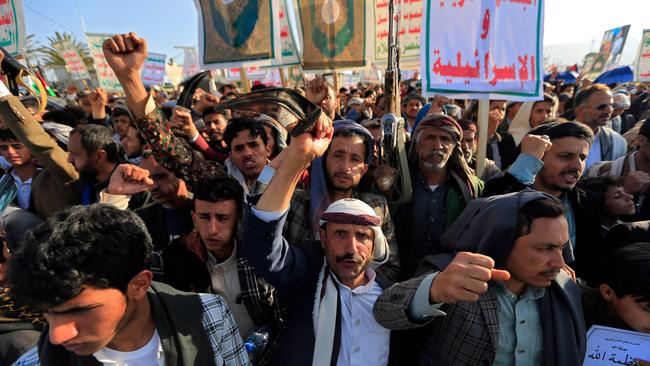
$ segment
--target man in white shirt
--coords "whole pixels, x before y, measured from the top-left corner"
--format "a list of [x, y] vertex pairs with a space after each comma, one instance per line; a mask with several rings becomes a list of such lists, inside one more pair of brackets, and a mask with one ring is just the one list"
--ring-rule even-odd
[[[357, 199], [343, 199], [333, 202], [321, 216], [320, 241], [311, 241], [299, 246], [290, 246], [282, 236], [283, 227], [295, 187], [304, 169], [315, 158], [323, 155], [333, 136], [331, 121], [323, 113], [312, 131], [292, 137], [291, 144], [272, 161], [266, 170], [277, 170], [261, 197], [249, 197], [248, 202], [255, 206], [245, 211], [242, 240], [242, 252], [259, 274], [276, 287], [280, 295], [288, 298], [286, 328], [280, 337], [277, 351], [272, 359], [272, 364], [285, 365], [386, 365], [388, 361], [390, 332], [375, 321], [372, 312], [373, 304], [389, 283], [376, 274], [370, 266], [371, 261], [380, 264], [388, 259], [389, 253], [387, 241], [381, 230], [381, 219], [370, 206]], [[266, 176], [263, 171], [260, 180]]]

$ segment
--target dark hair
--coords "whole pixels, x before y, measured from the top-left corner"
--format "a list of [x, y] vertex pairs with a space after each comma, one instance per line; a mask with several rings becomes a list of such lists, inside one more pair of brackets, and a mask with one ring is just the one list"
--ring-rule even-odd
[[19, 141], [17, 137], [15, 135], [11, 130], [7, 128], [2, 128], [4, 129], [0, 129], [0, 141]]
[[600, 284], [606, 284], [611, 287], [619, 298], [630, 295], [638, 302], [646, 302], [650, 301], [650, 243], [644, 242], [640, 242], [626, 245], [608, 252], [604, 257], [604, 263], [603, 270], [599, 271], [601, 277]]
[[591, 146], [594, 136], [592, 130], [587, 126], [582, 123], [570, 121], [571, 122], [556, 122], [543, 124], [534, 128], [529, 131], [529, 134], [538, 136], [547, 135], [551, 141], [557, 139], [567, 137], [573, 137], [587, 141]]
[[575, 92], [575, 84], [571, 83], [569, 84], [564, 84], [560, 86], [560, 88], [559, 92], [561, 93], [565, 93], [565, 92], [569, 87], [573, 87]]
[[556, 105], [556, 99], [548, 93], [544, 93], [543, 100], [539, 100], [533, 103], [533, 105], [537, 105], [536, 104], [545, 102], [550, 103], [554, 106]]
[[593, 193], [587, 203], [587, 205], [591, 207], [598, 212], [603, 213], [605, 202], [604, 194], [612, 187], [618, 187], [622, 186], [622, 179], [614, 176], [602, 176], [600, 177], [590, 177], [581, 179], [578, 183], [579, 187], [592, 193]]
[[590, 86], [590, 87], [579, 92], [575, 98], [575, 101], [573, 105], [576, 108], [580, 106], [585, 104], [591, 95], [597, 92], [602, 91], [606, 92], [610, 91], [610, 88], [603, 84], [594, 84]]
[[192, 210], [195, 209], [194, 201], [198, 200], [212, 202], [219, 202], [231, 200], [235, 201], [237, 205], [237, 212], [241, 215], [243, 211], [244, 190], [240, 183], [235, 178], [224, 172], [204, 174], [193, 186], [193, 201]]
[[75, 206], [51, 215], [47, 220], [31, 230], [27, 231], [20, 247], [11, 257], [7, 274], [7, 280], [10, 285], [10, 296], [18, 303], [36, 310], [45, 310], [61, 304], [79, 295], [86, 286], [103, 289], [114, 288], [126, 293], [127, 285], [135, 275], [148, 268], [152, 250], [151, 238], [143, 221], [131, 210], [121, 210], [109, 205], [94, 204], [87, 207]]
[[410, 93], [404, 97], [402, 101], [403, 105], [409, 104], [408, 103], [409, 101], [414, 100], [418, 100], [423, 106], [428, 103], [427, 102], [426, 99], [419, 94], [415, 93]]
[[230, 118], [231, 114], [229, 110], [220, 108], [217, 106], [212, 106], [214, 107], [209, 107], [204, 110], [201, 116], [202, 119], [205, 119], [208, 115], [213, 114], [217, 114], [221, 115], [227, 120]]
[[556, 218], [562, 216], [564, 212], [563, 206], [558, 200], [549, 198], [547, 199], [541, 199], [528, 202], [520, 208], [517, 214], [517, 227], [516, 229], [517, 237], [524, 236], [530, 233], [531, 227], [534, 220], [540, 218]]
[[113, 139], [113, 133], [107, 128], [103, 126], [91, 124], [86, 125], [81, 125], [75, 128], [70, 133], [70, 137], [74, 134], [79, 134], [81, 138], [81, 145], [86, 152], [90, 154], [95, 152], [100, 149], [105, 150], [107, 157], [107, 161], [114, 163], [117, 163], [121, 161], [120, 154], [120, 149], [117, 143]]
[[58, 123], [74, 128], [80, 123], [76, 116], [69, 112], [63, 111], [54, 110], [46, 113], [44, 113], [42, 117], [44, 121], [49, 121]]
[[[363, 142], [365, 154], [364, 152], [364, 161], [365, 163], [368, 159], [369, 154], [373, 154], [375, 151], [369, 151], [368, 145], [366, 142], [367, 137], [356, 131], [352, 129], [348, 128], [341, 128], [343, 129], [336, 130], [333, 135], [332, 140], [337, 137], [345, 137], [349, 138], [354, 137], [360, 137]], [[326, 160], [328, 155], [329, 149], [327, 149], [323, 158], [324, 162]], [[374, 145], [374, 138], [373, 143]]]
[[113, 109], [112, 116], [113, 118], [126, 115], [127, 116], [131, 119], [132, 119], [131, 115], [127, 109], [117, 107]]
[[265, 145], [268, 143], [268, 138], [266, 132], [263, 127], [262, 123], [253, 119], [243, 117], [245, 118], [235, 118], [230, 121], [225, 130], [223, 139], [226, 143], [229, 149], [231, 148], [231, 142], [240, 132], [244, 130], [248, 130], [252, 138], [260, 137]]
[[463, 131], [472, 129], [471, 128], [471, 126], [475, 126], [475, 130], [477, 130], [478, 127], [476, 122], [472, 120], [466, 119], [459, 119], [458, 122], [461, 127]]

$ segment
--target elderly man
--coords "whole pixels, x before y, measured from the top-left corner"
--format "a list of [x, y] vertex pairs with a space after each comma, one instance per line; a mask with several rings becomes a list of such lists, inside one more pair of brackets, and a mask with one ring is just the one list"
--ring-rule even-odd
[[[544, 193], [526, 190], [518, 193], [475, 200], [466, 209], [442, 238], [442, 244], [450, 253], [426, 257], [421, 266], [424, 271], [433, 272], [393, 286], [382, 294], [375, 305], [375, 316], [380, 324], [393, 330], [415, 328], [430, 322], [420, 335], [425, 341], [417, 352], [417, 364], [425, 365], [581, 365], [584, 358], [586, 345], [585, 329], [579, 289], [563, 269], [562, 249], [568, 242], [568, 230], [561, 203], [556, 199]], [[415, 361], [406, 360], [407, 365]]]
[[606, 85], [600, 84], [595, 84], [583, 90], [576, 96], [575, 105], [576, 120], [585, 124], [592, 129], [594, 136], [594, 140], [589, 151], [586, 163], [586, 169], [597, 162], [615, 160], [625, 155], [627, 151], [627, 144], [625, 139], [619, 134], [610, 128], [606, 127], [607, 122], [609, 122], [613, 111], [613, 97], [611, 91]]
[[382, 230], [388, 241], [391, 251], [391, 257], [389, 261], [377, 269], [379, 273], [392, 280], [399, 280], [400, 274], [398, 252], [394, 229], [387, 202], [384, 196], [361, 190], [358, 185], [366, 174], [373, 158], [374, 139], [368, 130], [352, 121], [346, 120], [334, 122], [334, 134], [331, 142], [323, 157], [314, 160], [311, 166], [310, 175], [311, 185], [309, 189], [295, 191], [291, 201], [291, 208], [288, 213], [283, 236], [293, 245], [300, 245], [305, 239], [319, 239], [319, 220], [322, 213], [331, 203], [343, 198], [355, 198], [364, 202], [374, 209], [375, 213], [382, 218]]
[[433, 114], [425, 117], [418, 125], [414, 132], [409, 152], [413, 190], [412, 200], [398, 208], [395, 225], [402, 267], [405, 274], [412, 273], [420, 259], [427, 254], [439, 253], [439, 238], [472, 199], [480, 196], [483, 188], [483, 182], [477, 178], [467, 164], [460, 143], [462, 130], [459, 124], [452, 118], [444, 115]]
[[[381, 263], [387, 260], [389, 249], [381, 228], [381, 219], [370, 206], [356, 199], [342, 199], [331, 204], [320, 218], [320, 241], [312, 241], [299, 246], [290, 246], [282, 236], [282, 230], [295, 186], [303, 171], [314, 158], [323, 155], [332, 137], [332, 131], [327, 122], [321, 122], [320, 134], [308, 132], [293, 138], [289, 146], [271, 164], [277, 170], [265, 191], [254, 206], [245, 212], [242, 246], [243, 253], [259, 274], [279, 291], [281, 297], [288, 297], [286, 328], [280, 337], [272, 365], [348, 365], [353, 364], [386, 365], [388, 361], [390, 331], [377, 324], [372, 315], [372, 306], [379, 295], [388, 284], [370, 267], [371, 262]], [[248, 202], [255, 202], [251, 196]]]
[[613, 110], [611, 118], [611, 122], [608, 126], [621, 135], [633, 127], [636, 121], [633, 115], [624, 113], [629, 109], [631, 105], [630, 99], [628, 95], [622, 92], [618, 92], [613, 94]]

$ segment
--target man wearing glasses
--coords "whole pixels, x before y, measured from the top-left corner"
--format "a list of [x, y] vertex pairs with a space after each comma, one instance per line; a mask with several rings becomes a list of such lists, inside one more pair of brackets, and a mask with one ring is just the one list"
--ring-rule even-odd
[[594, 134], [594, 140], [589, 151], [586, 163], [586, 168], [599, 161], [609, 161], [614, 160], [625, 155], [627, 150], [627, 144], [625, 139], [619, 134], [610, 128], [605, 126], [610, 119], [613, 111], [613, 96], [609, 87], [603, 84], [595, 84], [577, 94], [575, 105], [576, 120], [585, 124], [591, 128]]

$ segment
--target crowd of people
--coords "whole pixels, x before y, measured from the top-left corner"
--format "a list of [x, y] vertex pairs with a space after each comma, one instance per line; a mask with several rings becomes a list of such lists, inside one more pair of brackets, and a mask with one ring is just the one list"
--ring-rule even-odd
[[[33, 365], [390, 365], [581, 365], [586, 355], [586, 331], [595, 324], [650, 334], [650, 199], [645, 201], [650, 181], [650, 97], [645, 84], [601, 85], [582, 78], [575, 84], [545, 83], [544, 99], [531, 102], [490, 101], [486, 168], [477, 175], [478, 103], [439, 96], [424, 99], [417, 79], [400, 82], [412, 198], [399, 204], [399, 187], [378, 184], [383, 117], [388, 99], [381, 85], [359, 84], [357, 88], [336, 90], [321, 76], [295, 89], [322, 110], [308, 130], [300, 134], [273, 116], [221, 107], [242, 95], [236, 85], [222, 85], [217, 93], [197, 88], [191, 109], [175, 105], [179, 94], [153, 91], [144, 87], [139, 74], [147, 55], [147, 41], [130, 32], [105, 41], [104, 54], [124, 89], [123, 95], [96, 89], [66, 96], [69, 105], [40, 112], [35, 98], [14, 96], [0, 85], [0, 162], [4, 171], [3, 196], [12, 199], [2, 214], [3, 258], [0, 268], [0, 364]], [[650, 360], [638, 359], [636, 365], [650, 365]], [[264, 94], [264, 84], [254, 88]]]

